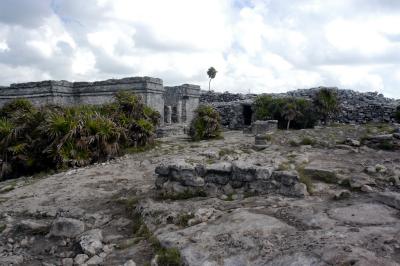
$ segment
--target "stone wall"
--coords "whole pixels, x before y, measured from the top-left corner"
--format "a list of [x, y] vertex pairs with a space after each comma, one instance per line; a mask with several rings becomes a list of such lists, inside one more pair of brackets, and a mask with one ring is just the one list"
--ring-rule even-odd
[[200, 100], [200, 102], [210, 102], [208, 103], [215, 102], [228, 102], [239, 101], [254, 98], [258, 95], [252, 94], [247, 94], [235, 93], [237, 94], [226, 92], [220, 93], [212, 91], [201, 91]]
[[[253, 111], [252, 103], [253, 105], [253, 101], [248, 99], [249, 100], [243, 100], [231, 102], [217, 102], [205, 103], [212, 106], [220, 113], [222, 126], [233, 130], [238, 129], [242, 129], [249, 126], [245, 124], [244, 108], [248, 107]], [[251, 119], [254, 120], [254, 117]]]
[[[329, 88], [336, 91], [340, 102], [341, 111], [334, 119], [339, 122], [344, 123], [355, 123], [378, 122], [389, 122], [394, 121], [394, 116], [397, 105], [400, 105], [400, 101], [384, 97], [384, 95], [376, 92], [358, 92], [350, 90], [341, 90], [335, 87]], [[299, 97], [312, 99], [317, 91], [322, 87], [317, 88], [303, 89], [288, 92], [282, 95], [287, 95], [295, 97]]]
[[176, 197], [180, 194], [191, 194], [195, 195], [201, 193], [211, 196], [223, 194], [230, 194], [232, 191], [246, 193], [264, 194], [277, 193], [287, 196], [298, 197], [304, 197], [307, 193], [306, 186], [299, 181], [299, 176], [297, 172], [276, 171], [272, 166], [258, 166], [246, 161], [236, 161], [232, 162], [224, 161], [207, 165], [192, 165], [182, 160], [178, 160], [169, 164], [163, 164], [156, 167], [155, 171], [157, 175], [155, 186], [158, 190], [166, 196]]
[[[400, 104], [400, 100], [396, 100], [384, 97], [383, 95], [375, 92], [369, 92], [363, 93], [350, 90], [342, 90], [335, 88], [330, 88], [337, 91], [341, 109], [340, 113], [333, 120], [342, 123], [355, 123], [378, 122], [393, 122], [396, 106]], [[202, 92], [200, 103], [212, 104], [220, 113], [223, 126], [230, 129], [241, 129], [246, 127], [243, 117], [243, 106], [248, 105], [253, 105], [257, 95], [251, 94], [236, 94], [209, 92]], [[274, 97], [285, 97], [289, 96], [303, 98], [312, 99], [316, 92], [322, 87], [306, 89], [291, 91], [285, 93], [273, 94], [265, 94]]]
[[200, 86], [196, 85], [186, 84], [182, 84], [184, 85], [169, 87], [165, 87], [164, 102], [165, 106], [170, 106], [172, 111], [172, 122], [190, 122], [192, 119], [194, 114], [194, 110], [198, 107], [199, 103], [200, 91]]
[[162, 79], [147, 77], [130, 77], [132, 78], [112, 79], [103, 81], [89, 82], [48, 81], [11, 84], [10, 87], [3, 87], [0, 91], [0, 106], [13, 99], [22, 97], [28, 99], [36, 105], [54, 104], [65, 105], [96, 104], [101, 104], [109, 102], [113, 100], [113, 95], [117, 92], [123, 90], [131, 90], [141, 96], [146, 104], [160, 112], [163, 116], [164, 98], [163, 100], [164, 90]]

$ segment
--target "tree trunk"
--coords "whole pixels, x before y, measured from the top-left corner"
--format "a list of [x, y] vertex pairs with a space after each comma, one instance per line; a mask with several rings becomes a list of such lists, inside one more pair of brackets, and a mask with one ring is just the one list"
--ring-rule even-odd
[[287, 126], [287, 130], [289, 130], [290, 126], [290, 124], [291, 120], [288, 120]]
[[211, 79], [210, 77], [209, 84], [209, 90], [210, 92], [210, 87]]

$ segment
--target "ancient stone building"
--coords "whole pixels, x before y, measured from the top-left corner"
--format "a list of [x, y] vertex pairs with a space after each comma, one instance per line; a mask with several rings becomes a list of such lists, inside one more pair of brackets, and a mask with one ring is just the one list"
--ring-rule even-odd
[[199, 105], [200, 87], [196, 85], [185, 84], [180, 86], [172, 87], [164, 87], [161, 79], [149, 77], [130, 77], [121, 79], [111, 79], [103, 81], [89, 82], [47, 81], [12, 84], [8, 87], [0, 87], [0, 107], [10, 100], [17, 98], [25, 98], [37, 105], [55, 104], [62, 105], [101, 104], [112, 101], [115, 93], [122, 90], [132, 91], [141, 96], [146, 104], [151, 107], [160, 112], [162, 118], [162, 122], [171, 123], [190, 122], [193, 116], [193, 111]]
[[[192, 120], [193, 116], [195, 110], [199, 104], [200, 90], [200, 86], [188, 84], [184, 84], [180, 86], [169, 87], [165, 87], [164, 103], [166, 110], [163, 114], [169, 114], [170, 112], [172, 122], [175, 123], [188, 122]], [[169, 117], [166, 115], [165, 120], [166, 124]]]

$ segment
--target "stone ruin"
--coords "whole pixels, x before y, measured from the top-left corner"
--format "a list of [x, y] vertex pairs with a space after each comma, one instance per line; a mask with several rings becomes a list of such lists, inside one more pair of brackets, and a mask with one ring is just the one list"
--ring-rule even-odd
[[208, 196], [227, 195], [240, 192], [243, 194], [247, 193], [252, 194], [267, 194], [276, 193], [287, 196], [294, 197], [304, 197], [307, 193], [306, 186], [300, 182], [299, 174], [295, 171], [278, 171], [272, 166], [261, 166], [245, 161], [236, 161], [232, 162], [224, 161], [206, 165], [200, 164], [195, 165], [188, 163], [183, 160], [178, 160], [173, 162], [157, 166], [155, 170], [157, 175], [156, 186], [159, 192], [166, 196], [174, 197], [180, 194], [188, 193], [194, 195], [202, 193]]
[[170, 87], [165, 87], [162, 80], [158, 78], [146, 77], [130, 77], [121, 79], [111, 79], [102, 81], [88, 82], [79, 82], [57, 81], [52, 80], [46, 81], [12, 84], [8, 87], [0, 87], [0, 107], [9, 101], [18, 98], [25, 98], [31, 101], [35, 105], [39, 106], [48, 104], [67, 105], [94, 104], [94, 105], [107, 103], [113, 100], [113, 96], [116, 92], [124, 90], [131, 91], [141, 96], [145, 104], [157, 110], [161, 115], [162, 119], [161, 123], [165, 122], [166, 124], [175, 123], [184, 123], [190, 121], [193, 116], [193, 112], [199, 104], [200, 91], [200, 87], [196, 85], [184, 84], [180, 86]]
[[[336, 91], [339, 99], [341, 110], [334, 120], [340, 123], [349, 123], [360, 124], [370, 122], [395, 122], [395, 111], [397, 106], [400, 105], [400, 100], [396, 100], [384, 97], [383, 95], [375, 92], [369, 92], [363, 93], [350, 90], [343, 90], [333, 87], [332, 89]], [[202, 91], [200, 98], [200, 103], [206, 103], [215, 107], [219, 112], [221, 116], [222, 125], [227, 128], [235, 130], [248, 128], [255, 119], [253, 104], [257, 96], [254, 94], [232, 94], [227, 92], [221, 93]], [[303, 89], [291, 91], [284, 93], [272, 93], [266, 94], [276, 98], [289, 96], [291, 97], [312, 99], [316, 92], [323, 87], [316, 87], [318, 88]]]

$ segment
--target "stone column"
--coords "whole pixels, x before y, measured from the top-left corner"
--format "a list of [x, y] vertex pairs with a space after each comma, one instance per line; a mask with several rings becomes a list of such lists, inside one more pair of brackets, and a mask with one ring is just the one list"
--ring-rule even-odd
[[182, 102], [180, 99], [177, 104], [177, 112], [176, 117], [177, 115], [177, 121], [175, 122], [180, 123], [182, 122]]
[[164, 109], [164, 119], [166, 120], [164, 120], [166, 124], [171, 124], [172, 109], [171, 106], [165, 106]]

